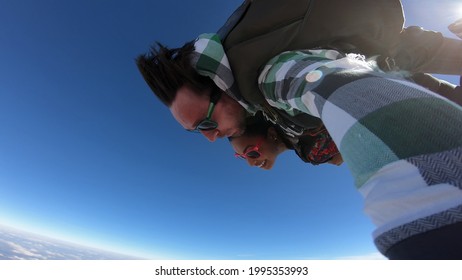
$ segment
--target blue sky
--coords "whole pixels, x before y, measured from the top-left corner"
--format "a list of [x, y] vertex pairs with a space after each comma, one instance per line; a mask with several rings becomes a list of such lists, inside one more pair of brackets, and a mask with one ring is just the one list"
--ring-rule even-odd
[[[236, 159], [226, 139], [211, 144], [203, 137], [184, 131], [174, 120], [167, 109], [152, 94], [137, 71], [134, 60], [138, 54], [146, 52], [151, 44], [158, 41], [171, 47], [177, 47], [203, 33], [216, 31], [242, 0], [103, 1], [7, 0], [0, 3], [0, 223], [84, 244], [150, 258], [169, 259], [330, 259], [377, 254], [371, 236], [373, 226], [362, 212], [362, 199], [355, 189], [346, 166], [311, 166], [303, 163], [291, 152], [284, 153], [270, 172], [250, 167], [244, 162]], [[448, 34], [446, 26], [462, 16], [462, 2], [447, 0], [403, 0], [407, 18], [406, 25], [418, 25]]]

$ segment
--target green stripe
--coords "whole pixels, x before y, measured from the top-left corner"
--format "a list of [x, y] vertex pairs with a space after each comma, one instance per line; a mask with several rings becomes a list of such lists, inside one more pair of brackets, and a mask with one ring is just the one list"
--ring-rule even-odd
[[[384, 142], [400, 159], [404, 159], [418, 155], [436, 153], [462, 146], [462, 110], [450, 104], [445, 100], [434, 98], [416, 98], [401, 101], [388, 105], [369, 114], [360, 120], [360, 123], [368, 129]], [[448, 121], [456, 119], [458, 121]], [[460, 137], [453, 137], [457, 135]]]
[[206, 71], [204, 72], [216, 74], [217, 70], [220, 65], [220, 62], [214, 59], [209, 56], [202, 54], [199, 58], [196, 64], [196, 71], [197, 69], [200, 74], [201, 72], [202, 71]]
[[264, 82], [261, 87], [263, 92], [266, 99], [275, 100], [276, 100], [275, 95], [275, 87], [277, 83], [278, 82]]
[[268, 63], [269, 64], [275, 64], [284, 63], [288, 61], [296, 60], [299, 55], [298, 53], [294, 52], [286, 52], [288, 53], [283, 53], [277, 56]]
[[344, 160], [347, 164], [355, 180], [356, 187], [359, 188], [373, 175], [380, 169], [387, 164], [399, 160], [399, 158], [386, 146], [384, 142], [362, 125], [359, 123], [354, 124], [344, 136], [339, 147], [341, 153]]
[[294, 101], [295, 101], [296, 107], [299, 110], [306, 113], [310, 114], [311, 112], [306, 106], [303, 102], [301, 97], [305, 95], [311, 89], [309, 85], [307, 85], [307, 83], [304, 78], [303, 81], [300, 85], [296, 90]]
[[[395, 161], [421, 155], [441, 152], [462, 146], [462, 110], [450, 105], [447, 101], [434, 98], [415, 98], [394, 103], [372, 112], [360, 120], [350, 128], [344, 136], [339, 147], [345, 161], [348, 165], [355, 179], [355, 185], [359, 188], [373, 175], [384, 166]], [[457, 122], [448, 121], [458, 115], [460, 116]], [[454, 137], [455, 133], [461, 137]]]

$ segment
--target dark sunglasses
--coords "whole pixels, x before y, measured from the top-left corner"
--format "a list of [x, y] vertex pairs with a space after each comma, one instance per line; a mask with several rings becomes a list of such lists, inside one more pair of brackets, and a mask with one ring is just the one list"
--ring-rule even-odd
[[236, 151], [235, 156], [236, 157], [242, 159], [256, 159], [260, 157], [261, 156], [261, 152], [259, 151], [262, 141], [263, 140], [259, 140], [256, 145], [253, 145], [246, 148], [243, 154], [237, 153]]
[[221, 96], [222, 92], [221, 91], [218, 87], [214, 87], [213, 91], [210, 96], [210, 102], [207, 113], [206, 117], [202, 120], [196, 125], [195, 129], [189, 130], [187, 131], [198, 133], [201, 131], [209, 131], [217, 128], [218, 127], [218, 123], [211, 119], [215, 106], [219, 100]]

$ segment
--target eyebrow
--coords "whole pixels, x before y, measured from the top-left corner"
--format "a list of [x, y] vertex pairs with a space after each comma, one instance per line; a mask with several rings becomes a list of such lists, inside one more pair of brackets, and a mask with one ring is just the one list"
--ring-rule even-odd
[[197, 121], [193, 124], [192, 128], [186, 129], [188, 131], [195, 131], [197, 127], [200, 122], [201, 121]]
[[197, 121], [193, 124], [192, 128], [185, 128], [185, 127], [183, 128], [187, 131], [191, 131], [190, 132], [195, 130], [197, 126], [199, 121]]

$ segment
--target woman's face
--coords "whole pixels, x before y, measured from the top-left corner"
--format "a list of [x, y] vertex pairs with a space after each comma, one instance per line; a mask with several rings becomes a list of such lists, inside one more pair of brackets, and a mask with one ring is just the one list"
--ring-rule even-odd
[[255, 166], [263, 169], [268, 170], [272, 168], [275, 162], [277, 157], [281, 152], [278, 139], [276, 137], [250, 136], [243, 135], [232, 139], [231, 144], [236, 153], [238, 154], [246, 160], [250, 166]]

